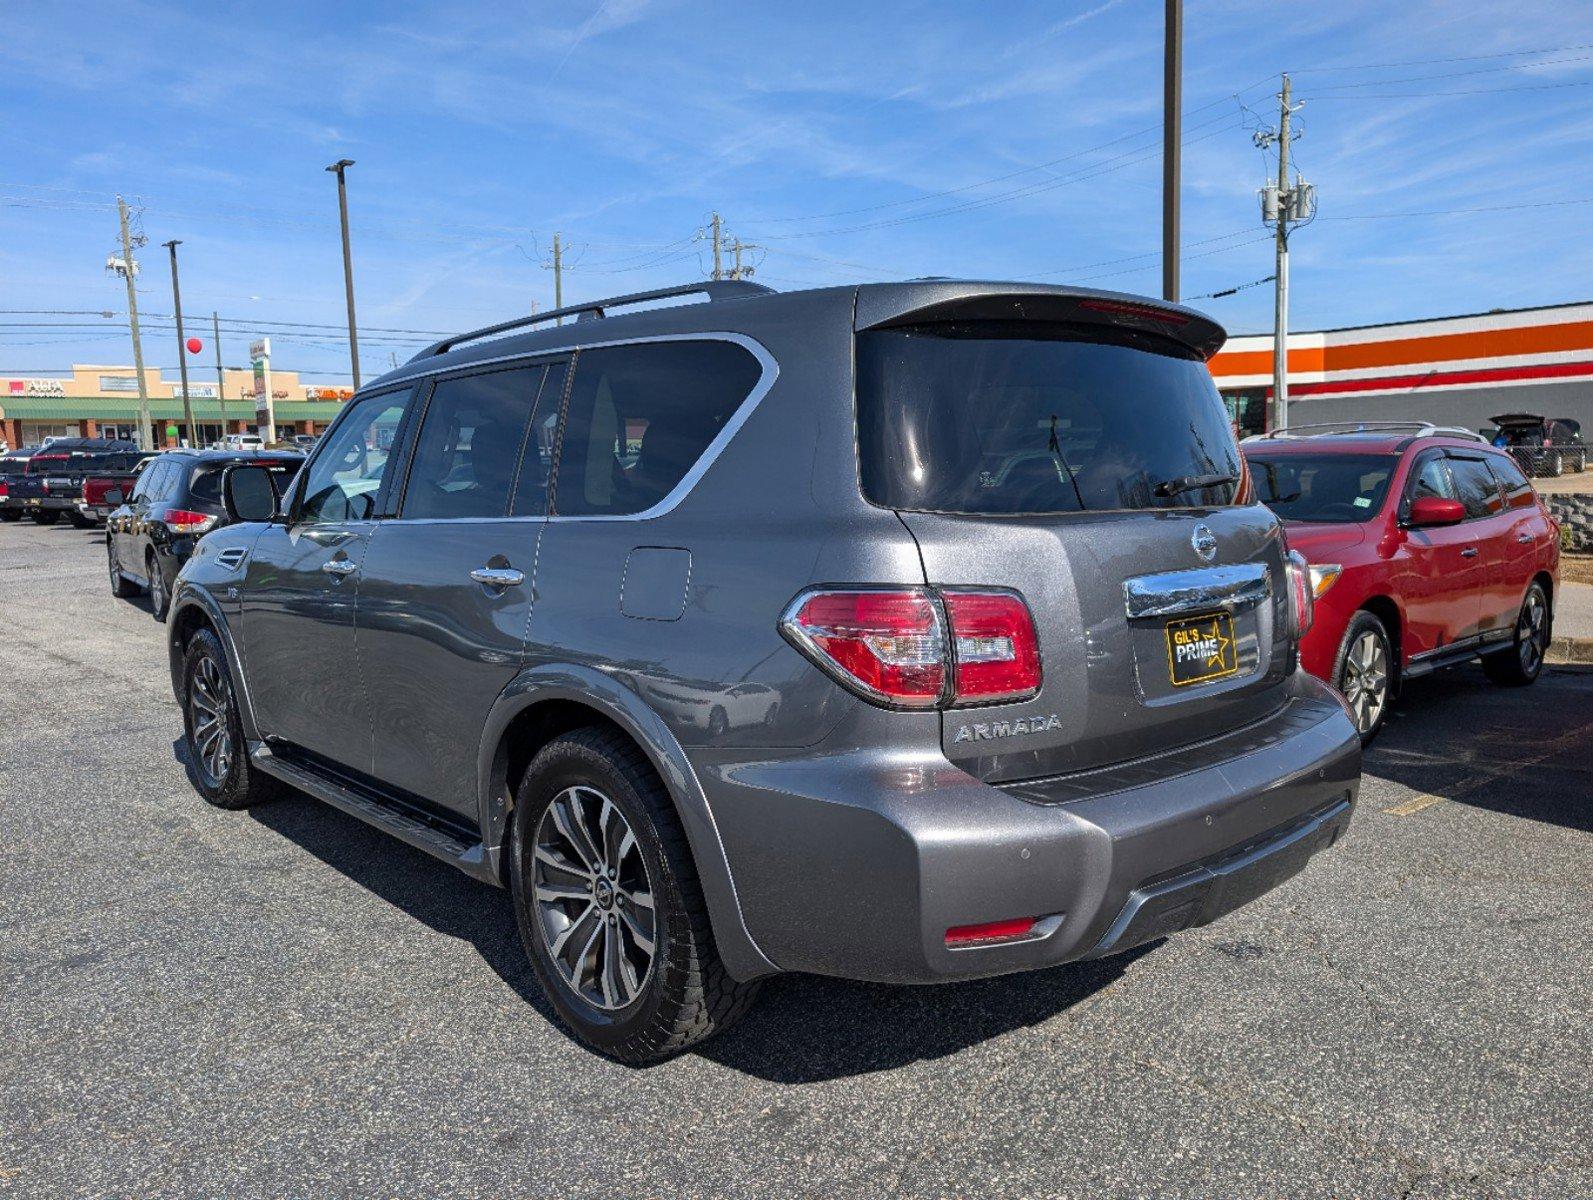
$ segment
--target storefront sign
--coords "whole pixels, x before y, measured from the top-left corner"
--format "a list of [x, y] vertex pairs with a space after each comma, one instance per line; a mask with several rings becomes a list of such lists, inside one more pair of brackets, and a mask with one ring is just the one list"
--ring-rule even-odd
[[262, 338], [250, 343], [249, 352], [254, 378], [254, 396], [258, 435], [268, 444], [275, 441], [275, 426], [273, 406], [273, 395], [270, 371], [270, 347], [269, 338]]

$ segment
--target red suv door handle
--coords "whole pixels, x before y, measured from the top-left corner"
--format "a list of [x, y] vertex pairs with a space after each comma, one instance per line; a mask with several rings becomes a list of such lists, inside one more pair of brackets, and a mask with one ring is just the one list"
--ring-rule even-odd
[[1519, 532], [1516, 536], [1517, 541], [1524, 544], [1529, 544], [1535, 541], [1534, 535], [1529, 532]]
[[1461, 557], [1472, 558], [1477, 556], [1479, 552], [1478, 547], [1469, 547], [1461, 550]]

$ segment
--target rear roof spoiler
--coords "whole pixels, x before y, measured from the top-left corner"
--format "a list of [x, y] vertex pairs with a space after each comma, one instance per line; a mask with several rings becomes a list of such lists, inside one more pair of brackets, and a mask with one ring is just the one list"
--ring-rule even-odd
[[1208, 316], [1185, 306], [1128, 294], [1023, 283], [979, 283], [949, 280], [927, 280], [891, 285], [864, 285], [859, 288], [855, 326], [858, 331], [910, 324], [960, 320], [1007, 320], [1084, 322], [1148, 332], [1181, 344], [1207, 360], [1226, 342], [1227, 332]]

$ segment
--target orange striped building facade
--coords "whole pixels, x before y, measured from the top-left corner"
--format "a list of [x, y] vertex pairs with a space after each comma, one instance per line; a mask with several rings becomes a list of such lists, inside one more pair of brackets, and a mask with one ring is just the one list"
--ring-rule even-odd
[[[1496, 413], [1525, 411], [1576, 419], [1593, 431], [1593, 302], [1292, 334], [1289, 340], [1290, 425], [1320, 421], [1421, 420], [1483, 430]], [[1211, 371], [1244, 433], [1262, 432], [1272, 389], [1272, 336], [1235, 336], [1210, 363]]]

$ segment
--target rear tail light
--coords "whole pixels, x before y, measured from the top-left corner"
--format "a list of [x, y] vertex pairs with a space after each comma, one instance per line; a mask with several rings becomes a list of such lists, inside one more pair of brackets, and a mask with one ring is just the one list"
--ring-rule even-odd
[[921, 709], [1022, 700], [1039, 693], [1041, 668], [1034, 622], [1025, 603], [1017, 594], [1003, 591], [953, 590], [942, 592], [918, 587], [898, 589], [817, 590], [803, 593], [789, 606], [780, 624], [781, 632], [818, 665], [849, 690], [888, 707]]
[[217, 518], [213, 515], [200, 513], [188, 510], [175, 509], [169, 511], [163, 519], [164, 524], [174, 533], [183, 534], [191, 534], [202, 533], [210, 529], [216, 522]]
[[1296, 638], [1302, 637], [1310, 630], [1314, 616], [1314, 592], [1309, 564], [1300, 552], [1292, 550], [1288, 552], [1287, 571], [1293, 618]]
[[946, 688], [946, 642], [940, 606], [926, 589], [915, 588], [896, 591], [826, 591], [806, 593], [795, 601], [782, 621], [782, 630], [819, 665], [845, 685], [868, 698], [894, 707], [929, 708], [938, 705]]
[[8, 498], [9, 493], [9, 485], [4, 481], [0, 479], [0, 499]]
[[954, 639], [954, 701], [958, 704], [1026, 700], [1039, 692], [1041, 670], [1036, 631], [1027, 606], [1018, 595], [1008, 592], [947, 591], [942, 595]]

